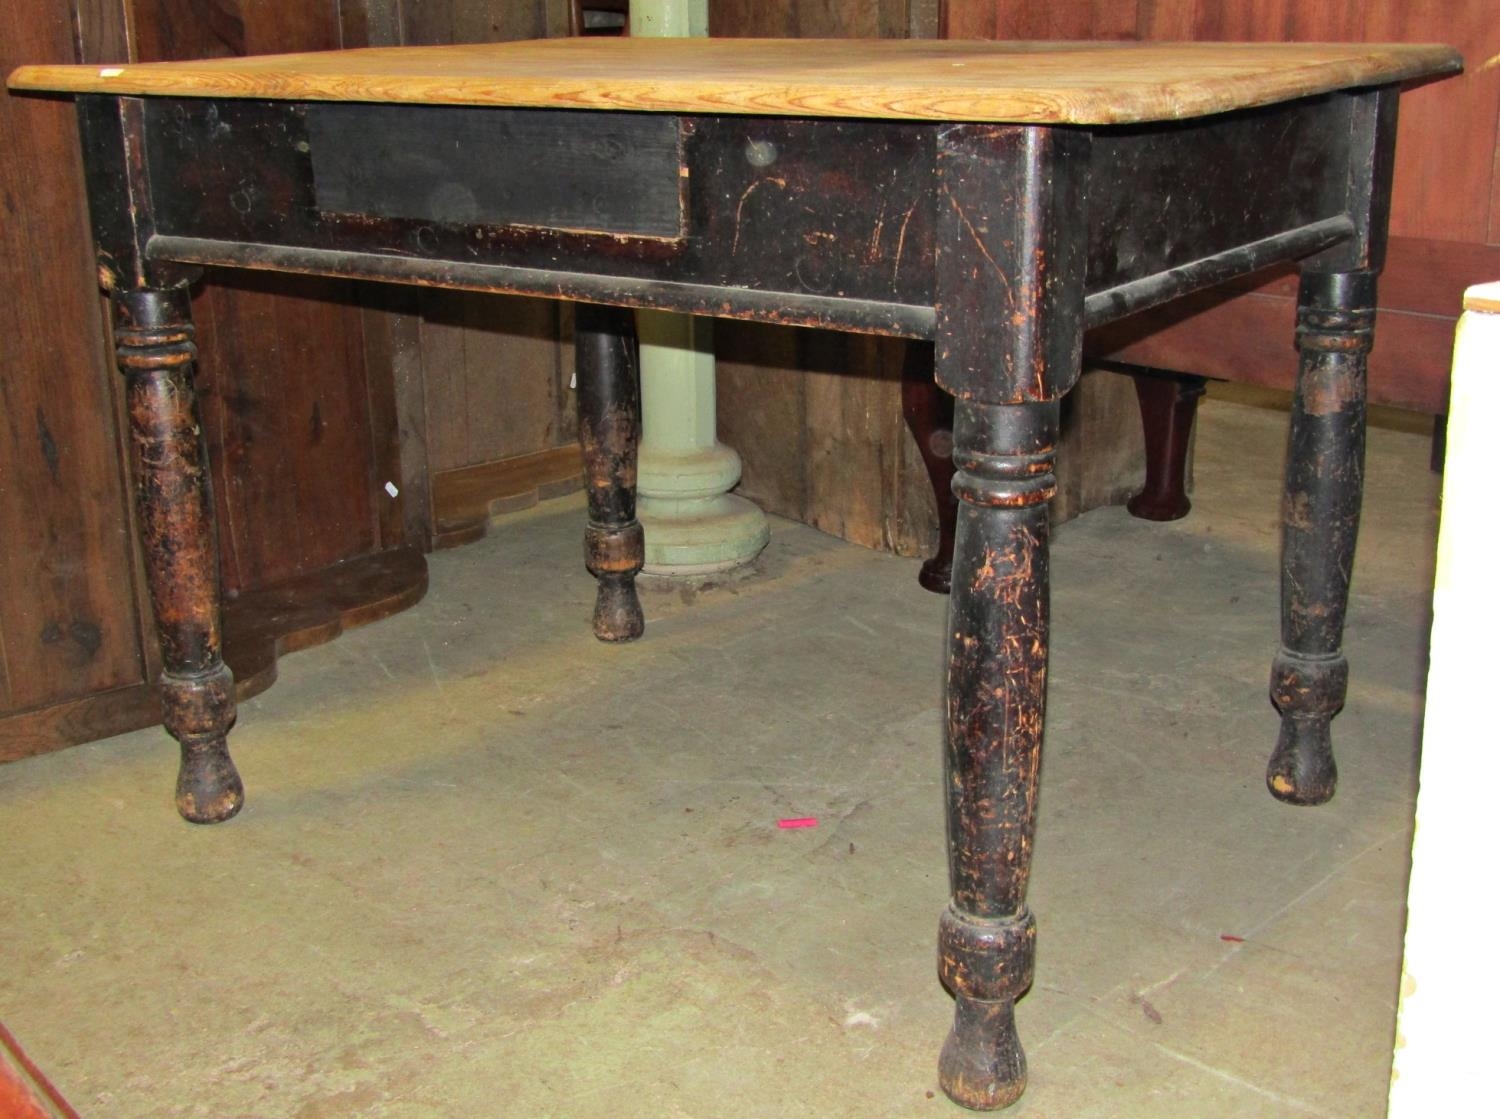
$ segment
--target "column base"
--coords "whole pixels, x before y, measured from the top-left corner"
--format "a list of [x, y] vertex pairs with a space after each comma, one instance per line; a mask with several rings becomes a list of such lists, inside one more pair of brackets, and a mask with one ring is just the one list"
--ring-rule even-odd
[[655, 498], [641, 495], [638, 501], [638, 517], [645, 529], [645, 574], [679, 576], [706, 574], [729, 570], [752, 561], [765, 547], [770, 535], [764, 511], [746, 499], [729, 493], [703, 498]]

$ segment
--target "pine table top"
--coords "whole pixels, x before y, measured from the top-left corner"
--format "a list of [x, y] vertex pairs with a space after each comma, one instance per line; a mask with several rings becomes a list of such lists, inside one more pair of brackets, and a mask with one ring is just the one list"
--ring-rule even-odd
[[1327, 92], [1457, 72], [1463, 60], [1447, 46], [1404, 44], [1022, 42], [922, 40], [813, 40], [572, 38], [489, 44], [386, 48], [113, 66], [22, 66], [9, 77], [11, 89], [131, 95], [602, 109], [657, 112], [1064, 124], [1113, 124], [1194, 117]]

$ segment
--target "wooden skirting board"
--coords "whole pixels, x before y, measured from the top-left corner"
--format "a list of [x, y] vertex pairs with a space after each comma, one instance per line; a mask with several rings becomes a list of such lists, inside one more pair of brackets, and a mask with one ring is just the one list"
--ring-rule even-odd
[[[266, 689], [276, 680], [278, 656], [331, 641], [345, 630], [392, 615], [417, 603], [427, 589], [427, 563], [418, 549], [402, 548], [357, 558], [240, 595], [224, 603], [224, 659], [236, 676], [236, 695], [241, 701]], [[0, 719], [0, 763], [159, 724], [161, 714], [158, 690], [152, 682], [95, 694], [82, 699]]]
[[581, 450], [576, 442], [539, 452], [435, 473], [432, 480], [433, 522], [433, 548], [450, 548], [482, 538], [492, 517], [530, 507], [541, 500], [580, 490], [583, 482]]

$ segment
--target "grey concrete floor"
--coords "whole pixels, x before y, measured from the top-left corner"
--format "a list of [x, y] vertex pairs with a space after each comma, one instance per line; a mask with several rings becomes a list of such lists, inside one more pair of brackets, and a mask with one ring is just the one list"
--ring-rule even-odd
[[[952, 1007], [935, 980], [934, 930], [946, 893], [939, 782], [940, 600], [916, 586], [916, 562], [875, 554], [780, 520], [755, 572], [702, 589], [648, 588], [646, 639], [627, 648], [597, 645], [587, 627], [593, 587], [580, 562], [581, 509], [569, 499], [504, 519], [483, 543], [432, 557], [432, 591], [415, 610], [283, 661], [281, 683], [244, 707], [232, 742], [251, 797], [238, 820], [208, 829], [180, 823], [170, 805], [176, 748], [158, 732], [142, 732], [0, 767], [0, 1016], [86, 1116], [362, 1116], [957, 1116], [936, 1088], [935, 1059]], [[1342, 784], [1331, 806], [1293, 810], [1266, 795], [1261, 772], [1277, 726], [1265, 689], [1277, 632], [1277, 501], [1285, 417], [1264, 408], [1210, 399], [1203, 409], [1193, 516], [1158, 526], [1106, 508], [1061, 528], [1055, 538], [1053, 664], [1031, 902], [1040, 925], [1036, 984], [1018, 1010], [1032, 1081], [1014, 1116], [1381, 1116], [1388, 1075], [1410, 838], [1437, 485], [1421, 434], [1372, 431], [1365, 520], [1347, 636], [1354, 682], [1336, 729]], [[818, 816], [816, 829], [777, 830], [786, 816]]]

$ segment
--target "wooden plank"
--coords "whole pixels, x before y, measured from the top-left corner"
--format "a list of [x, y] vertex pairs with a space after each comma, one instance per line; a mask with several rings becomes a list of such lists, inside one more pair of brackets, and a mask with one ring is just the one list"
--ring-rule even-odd
[[1500, 245], [1500, 119], [1497, 119], [1494, 146], [1494, 156], [1491, 183], [1491, 199], [1489, 207], [1489, 218], [1487, 242], [1492, 245]]
[[[364, 312], [362, 319], [365, 360], [369, 375], [371, 408], [370, 427], [375, 444], [373, 485], [379, 512], [381, 547], [411, 546], [426, 550], [431, 538], [432, 518], [427, 449], [427, 420], [424, 396], [419, 309], [420, 294], [414, 289], [395, 285], [359, 285], [357, 295]], [[394, 483], [398, 492], [391, 498], [385, 483]]]
[[371, 426], [359, 314], [350, 304], [351, 284], [274, 280], [278, 345], [273, 357], [285, 440], [279, 449], [295, 463], [295, 511], [303, 536], [303, 552], [294, 564], [271, 544], [261, 551], [253, 582], [258, 583], [319, 569], [380, 548], [377, 514], [378, 485], [374, 482], [375, 436]]
[[914, 39], [933, 39], [941, 36], [940, 19], [946, 0], [909, 0], [905, 36]]
[[801, 521], [808, 516], [807, 436], [807, 391], [811, 374], [805, 371], [799, 340], [803, 331], [793, 328], [724, 320], [715, 323], [715, 337], [719, 438], [741, 454], [742, 474], [739, 492], [769, 512]]
[[468, 466], [435, 474], [432, 480], [435, 525], [432, 546], [445, 549], [483, 537], [490, 518], [532, 506], [539, 501], [576, 491], [584, 484], [581, 452], [576, 442], [521, 456]]
[[[74, 113], [67, 104], [11, 96], [0, 103], [0, 199], [5, 199], [5, 252], [0, 255], [0, 282], [8, 293], [0, 308], [0, 535], [0, 711], [46, 705], [138, 682], [143, 676], [129, 554], [127, 498], [113, 425], [112, 364], [105, 350], [82, 187]], [[7, 4], [0, 57], [5, 64], [22, 59], [73, 59], [75, 46], [67, 8], [28, 0]], [[46, 169], [46, 187], [37, 185], [38, 169]]]
[[1138, 18], [1138, 0], [1089, 0], [1083, 3], [1039, 4], [1025, 0], [978, 0], [969, 3], [951, 0], [949, 37], [955, 39], [1042, 40], [1073, 39], [1135, 39]]
[[[1190, 296], [1169, 307], [1127, 318], [1088, 335], [1084, 349], [1088, 358], [1114, 360], [1247, 383], [1290, 389], [1297, 369], [1294, 347], [1295, 299], [1254, 293], [1231, 299], [1222, 291]], [[1382, 310], [1377, 317], [1374, 348], [1369, 361], [1369, 401], [1434, 414], [1446, 411], [1453, 325], [1452, 317]]]
[[559, 302], [551, 301], [556, 315], [557, 347], [554, 352], [553, 395], [554, 404], [553, 441], [557, 446], [565, 445], [578, 440], [578, 421], [574, 380], [576, 353], [573, 341], [574, 304], [566, 301]]
[[429, 469], [434, 473], [472, 464], [475, 460], [469, 454], [468, 430], [470, 413], [467, 401], [466, 306], [464, 293], [424, 289], [420, 296], [422, 364], [424, 375], [427, 422], [427, 450]]
[[555, 301], [545, 299], [468, 296], [464, 301], [466, 376], [466, 398], [469, 415], [466, 461], [471, 463], [492, 461], [555, 447], [570, 441], [561, 435], [556, 421], [557, 411], [558, 319]]
[[938, 514], [930, 480], [914, 439], [903, 420], [900, 425], [893, 448], [894, 454], [895, 481], [893, 499], [896, 507], [886, 518], [890, 526], [891, 550], [898, 555], [926, 558], [935, 552], [939, 537]]
[[761, 38], [852, 38], [905, 37], [907, 13], [904, 0], [821, 0], [817, 3], [805, 3], [798, 0], [758, 0], [754, 3], [716, 4], [710, 12], [710, 34], [716, 37]]
[[1050, 510], [1052, 523], [1061, 524], [1093, 508], [1122, 503], [1140, 489], [1144, 478], [1144, 445], [1134, 387], [1128, 376], [1106, 370], [1085, 368], [1076, 388], [1063, 399], [1056, 472], [1058, 490]]
[[868, 547], [890, 550], [894, 542], [891, 524], [896, 510], [896, 483], [902, 422], [900, 391], [903, 345], [897, 342], [818, 330], [797, 334], [807, 366], [818, 371], [807, 376], [806, 396], [807, 523], [839, 537]]
[[575, 418], [571, 414], [571, 402], [559, 397], [572, 372], [569, 355], [566, 376], [560, 376], [559, 312], [552, 300], [471, 295], [466, 293], [429, 291], [422, 294], [422, 366], [424, 371], [428, 463], [434, 474], [550, 449], [576, 440]]
[[401, 12], [403, 42], [409, 45], [423, 45], [534, 39], [566, 34], [568, 25], [567, 0], [514, 0], [500, 5], [488, 0], [422, 0], [422, 3], [404, 3]]
[[1196, 0], [1139, 0], [1136, 38], [1144, 40], [1185, 41], [1193, 39], [1198, 5]]
[[[224, 658], [235, 674], [235, 695], [240, 701], [257, 694], [275, 682], [278, 657], [332, 640], [345, 631], [403, 610], [419, 601], [427, 586], [426, 563], [419, 551], [407, 547], [374, 554], [259, 588], [224, 603]], [[15, 713], [0, 710], [0, 763], [160, 723], [162, 705], [154, 681], [98, 692], [73, 701]]]
[[558, 31], [554, 22], [549, 29], [549, 5], [543, 0], [512, 0], [504, 4], [497, 4], [490, 0], [453, 0], [449, 42], [469, 42], [536, 39]]
[[[1382, 308], [1455, 318], [1459, 311], [1464, 291], [1470, 286], [1500, 275], [1500, 245], [1399, 237], [1389, 240], [1385, 267], [1378, 281], [1379, 302]], [[1235, 290], [1252, 291], [1295, 298], [1299, 279], [1294, 264], [1228, 285]]]
[[130, 60], [128, 0], [74, 0], [73, 5], [76, 61], [83, 64], [111, 63]]
[[[248, 277], [250, 283], [259, 285], [232, 292], [217, 284], [205, 286], [193, 303], [200, 344], [197, 381], [200, 410], [210, 448], [224, 590], [231, 597], [252, 585], [263, 561], [267, 535], [273, 536], [276, 549], [293, 557], [293, 566], [303, 553], [304, 523], [296, 511], [295, 465], [281, 450], [286, 438], [283, 403], [279, 396], [279, 365], [273, 354], [278, 331], [274, 305], [263, 279]], [[267, 534], [263, 518], [278, 504], [291, 513], [274, 534]], [[225, 274], [223, 278], [233, 283], [234, 274]]]
[[822, 39], [793, 41], [592, 37], [386, 51], [363, 50], [119, 67], [23, 67], [11, 76], [12, 88], [153, 95], [585, 108], [671, 112], [1094, 124], [1173, 119], [1271, 103], [1351, 86], [1392, 82], [1459, 70], [1461, 57], [1448, 47], [1405, 44], [1350, 46], [1295, 44], [1044, 44]]
[[298, 277], [224, 273], [194, 301], [200, 336], [199, 400], [210, 441], [226, 591], [236, 592], [324, 566], [377, 548], [378, 528], [371, 473], [374, 452], [361, 344], [356, 310], [328, 302], [330, 287], [347, 290], [349, 285]]

